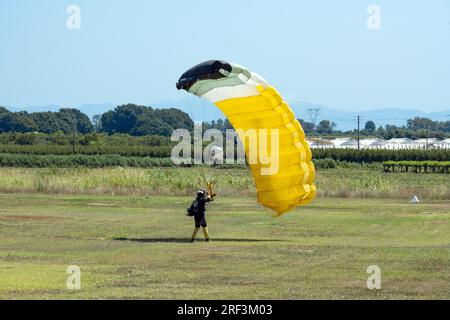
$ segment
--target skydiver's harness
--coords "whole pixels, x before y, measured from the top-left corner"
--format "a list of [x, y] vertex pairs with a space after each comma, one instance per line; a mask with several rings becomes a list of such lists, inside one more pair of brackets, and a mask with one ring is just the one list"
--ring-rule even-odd
[[[194, 216], [199, 213], [199, 208], [197, 199], [195, 199], [187, 210], [187, 216]], [[207, 193], [210, 197], [211, 201], [213, 201], [215, 196], [216, 196], [216, 193], [213, 192], [212, 183], [211, 181], [207, 183], [207, 187], [208, 191]]]
[[191, 205], [187, 210], [187, 216], [191, 216], [191, 217], [198, 213], [198, 204], [197, 200], [194, 200]]

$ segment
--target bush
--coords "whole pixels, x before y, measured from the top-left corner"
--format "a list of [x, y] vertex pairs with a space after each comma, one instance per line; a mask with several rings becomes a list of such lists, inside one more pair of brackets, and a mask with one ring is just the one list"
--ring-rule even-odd
[[318, 169], [332, 169], [337, 167], [337, 163], [335, 160], [328, 158], [324, 158], [326, 159], [313, 159], [313, 162], [317, 170]]
[[14, 142], [20, 145], [32, 145], [35, 143], [36, 139], [36, 135], [33, 133], [26, 133], [19, 135]]

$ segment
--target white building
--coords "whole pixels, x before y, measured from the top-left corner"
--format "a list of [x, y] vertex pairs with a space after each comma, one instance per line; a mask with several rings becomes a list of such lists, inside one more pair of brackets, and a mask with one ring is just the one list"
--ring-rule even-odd
[[340, 148], [342, 144], [346, 143], [348, 141], [352, 139], [350, 138], [337, 138], [335, 139], [334, 139], [330, 141], [334, 146], [336, 148]]
[[[443, 140], [439, 140], [436, 138], [420, 139], [414, 140], [407, 138], [393, 138], [389, 140], [384, 140], [376, 138], [366, 138], [359, 141], [360, 149], [389, 149], [393, 150], [408, 149], [450, 149], [450, 139]], [[312, 138], [307, 140], [311, 148], [343, 148], [358, 149], [358, 141], [349, 137], [344, 137], [342, 138], [337, 138], [332, 140], [328, 140], [317, 138]]]
[[446, 139], [444, 140], [438, 140], [432, 143], [432, 147], [436, 149], [450, 149], [450, 139]]
[[333, 148], [335, 147], [333, 143], [330, 141], [325, 139], [315, 138], [311, 138], [306, 140], [311, 148]]
[[416, 149], [420, 148], [420, 144], [417, 142], [411, 139], [407, 138], [393, 138], [389, 140], [387, 140], [387, 144], [385, 145], [385, 149], [396, 149], [394, 150], [403, 149]]
[[366, 148], [371, 149], [376, 148], [378, 147], [380, 142], [382, 142], [383, 144], [381, 145], [384, 145], [384, 142], [383, 140], [376, 138], [371, 138], [369, 139], [361, 139], [360, 142], [360, 147], [362, 148]]

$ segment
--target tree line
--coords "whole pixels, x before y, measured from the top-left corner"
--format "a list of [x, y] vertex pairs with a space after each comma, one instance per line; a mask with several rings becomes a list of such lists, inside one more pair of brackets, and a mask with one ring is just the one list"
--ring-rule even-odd
[[37, 132], [51, 134], [57, 133], [68, 134], [75, 132], [82, 134], [90, 134], [94, 132], [110, 134], [129, 134], [133, 136], [144, 136], [148, 135], [165, 136], [170, 136], [174, 129], [180, 128], [193, 129], [193, 122], [187, 114], [180, 110], [172, 108], [168, 109], [154, 109], [150, 107], [132, 104], [119, 106], [114, 109], [94, 117], [91, 122], [88, 116], [77, 109], [69, 108], [62, 108], [56, 112], [37, 112], [29, 113], [25, 111], [15, 112], [11, 112], [4, 107], [0, 107], [0, 133], [11, 132], [23, 133], [30, 132]]
[[11, 112], [4, 107], [0, 107], [0, 132], [18, 132], [22, 133], [29, 132], [53, 133], [59, 131], [66, 133], [72, 132], [74, 129], [78, 132], [84, 134], [92, 132], [94, 129], [89, 117], [76, 109], [63, 108], [56, 112], [37, 112], [29, 113], [25, 111], [15, 112]]
[[[74, 132], [81, 134], [104, 133], [109, 135], [118, 134], [128, 134], [132, 136], [144, 136], [148, 135], [170, 137], [174, 129], [182, 128], [192, 130], [194, 123], [187, 113], [174, 108], [166, 109], [155, 109], [151, 107], [133, 104], [125, 104], [99, 115], [94, 116], [92, 120], [86, 115], [77, 109], [71, 108], [62, 108], [56, 112], [37, 112], [29, 113], [25, 111], [11, 112], [4, 107], [0, 107], [0, 133], [11, 132], [21, 133], [36, 132], [51, 134], [59, 133], [68, 135]], [[406, 120], [406, 125], [402, 126], [389, 125], [377, 127], [374, 121], [369, 120], [359, 132], [360, 136], [375, 136], [383, 139], [400, 138], [407, 138], [414, 139], [432, 137], [443, 139], [450, 136], [450, 121], [435, 121], [425, 118], [418, 117]], [[348, 135], [353, 136], [357, 134], [357, 130], [344, 131], [336, 130], [336, 124], [329, 120], [322, 120], [317, 125], [299, 118], [299, 120], [307, 136], [318, 135], [332, 137]], [[230, 122], [226, 119], [220, 119], [203, 123], [203, 130], [214, 128], [221, 130], [232, 129]]]
[[[416, 117], [415, 118], [406, 120], [406, 125], [402, 126], [389, 125], [377, 127], [375, 122], [371, 120], [367, 121], [364, 126], [359, 132], [360, 136], [372, 136], [387, 140], [393, 138], [409, 138], [415, 140], [415, 139], [431, 137], [442, 139], [450, 136], [450, 121], [434, 121], [428, 118]], [[307, 135], [338, 136], [354, 136], [358, 133], [356, 129], [347, 131], [336, 130], [336, 123], [329, 120], [321, 120], [316, 126], [312, 123], [299, 118], [299, 120], [304, 130]]]

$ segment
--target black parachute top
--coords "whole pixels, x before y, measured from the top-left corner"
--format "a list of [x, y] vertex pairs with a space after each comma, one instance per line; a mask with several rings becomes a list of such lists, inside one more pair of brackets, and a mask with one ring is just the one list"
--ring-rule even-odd
[[197, 65], [191, 68], [182, 74], [176, 85], [177, 89], [179, 90], [183, 89], [187, 91], [195, 82], [199, 80], [212, 79], [219, 79], [225, 77], [219, 70], [223, 69], [231, 73], [232, 67], [228, 62], [221, 60], [208, 60]]

